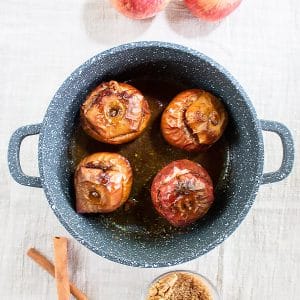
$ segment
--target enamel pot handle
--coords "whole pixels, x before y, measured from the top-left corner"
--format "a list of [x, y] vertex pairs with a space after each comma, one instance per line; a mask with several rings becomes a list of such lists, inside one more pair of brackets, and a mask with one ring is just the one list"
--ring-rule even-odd
[[11, 175], [15, 181], [22, 185], [41, 188], [42, 186], [40, 177], [29, 176], [23, 173], [20, 162], [20, 150], [21, 144], [24, 138], [28, 136], [39, 134], [41, 130], [41, 124], [37, 124], [33, 125], [29, 125], [18, 128], [12, 135], [9, 142], [8, 151], [8, 162], [9, 170]]
[[293, 139], [291, 133], [288, 128], [284, 125], [276, 121], [260, 120], [262, 130], [276, 133], [280, 138], [282, 143], [283, 151], [283, 155], [282, 162], [280, 167], [277, 171], [273, 172], [264, 173], [262, 176], [261, 184], [266, 184], [275, 182], [280, 181], [287, 177], [291, 172], [293, 166], [294, 160], [294, 144]]

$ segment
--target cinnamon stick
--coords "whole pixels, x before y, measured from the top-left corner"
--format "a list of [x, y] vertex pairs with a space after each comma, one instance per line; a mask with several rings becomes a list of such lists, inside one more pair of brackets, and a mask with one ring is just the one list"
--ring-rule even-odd
[[[38, 251], [34, 248], [30, 248], [27, 253], [28, 256], [35, 262], [51, 275], [53, 277], [55, 277], [55, 268], [53, 264], [44, 256]], [[73, 296], [78, 300], [88, 300], [87, 296], [77, 288], [74, 284], [70, 282], [70, 291]]]
[[70, 300], [70, 290], [67, 264], [68, 266], [67, 257], [67, 239], [63, 237], [55, 237], [53, 238], [54, 250], [54, 255], [55, 275], [56, 283], [58, 300]]

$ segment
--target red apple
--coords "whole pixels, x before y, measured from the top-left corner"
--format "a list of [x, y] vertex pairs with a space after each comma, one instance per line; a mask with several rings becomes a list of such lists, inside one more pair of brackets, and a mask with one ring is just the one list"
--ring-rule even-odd
[[130, 18], [135, 19], [145, 19], [150, 18], [154, 16], [159, 12], [164, 9], [169, 2], [171, 0], [111, 0], [111, 2], [116, 9], [122, 14]]
[[151, 195], [153, 204], [158, 213], [175, 226], [186, 226], [203, 217], [207, 212], [211, 206], [214, 200], [212, 180], [207, 172], [201, 165], [189, 160], [184, 159], [172, 162], [159, 171], [152, 182], [151, 191]]
[[194, 15], [205, 20], [210, 21], [217, 21], [221, 19], [222, 19], [228, 15], [239, 6], [242, 0], [185, 0], [186, 5]]

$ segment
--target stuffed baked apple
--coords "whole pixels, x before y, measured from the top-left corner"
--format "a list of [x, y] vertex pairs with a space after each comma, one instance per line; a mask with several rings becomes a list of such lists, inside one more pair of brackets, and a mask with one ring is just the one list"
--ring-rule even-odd
[[127, 159], [116, 153], [100, 152], [102, 153], [96, 153], [86, 157], [80, 162], [76, 169], [74, 178], [76, 197], [76, 210], [80, 213], [106, 213], [114, 211], [118, 208], [128, 199], [132, 186], [133, 176], [131, 167]]
[[163, 113], [161, 123], [161, 128], [163, 136], [168, 143], [176, 147], [189, 151], [198, 151], [205, 150], [208, 148], [220, 138], [224, 131], [227, 124], [228, 116], [223, 104], [219, 99], [210, 93], [199, 89], [191, 89], [179, 93], [169, 104]]
[[102, 142], [110, 144], [122, 144], [136, 139], [145, 129], [150, 119], [150, 112], [148, 104], [146, 100], [139, 90], [128, 84], [124, 83], [119, 83], [115, 81], [111, 81], [102, 83], [93, 90], [88, 96], [86, 100], [81, 107], [81, 124], [86, 133], [95, 139]]
[[172, 162], [163, 168], [154, 178], [151, 189], [151, 196], [153, 204], [158, 213], [170, 222], [173, 226], [185, 226], [194, 222], [205, 215], [211, 206], [214, 200], [212, 180], [206, 170], [200, 165], [189, 160], [184, 159]]

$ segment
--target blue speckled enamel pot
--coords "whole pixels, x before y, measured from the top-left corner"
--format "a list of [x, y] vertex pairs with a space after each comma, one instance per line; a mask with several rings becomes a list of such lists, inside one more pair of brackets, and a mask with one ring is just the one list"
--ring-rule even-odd
[[[284, 125], [273, 121], [259, 120], [248, 97], [240, 85], [226, 70], [211, 59], [196, 51], [177, 45], [159, 42], [138, 42], [124, 45], [102, 52], [89, 60], [72, 73], [57, 91], [41, 124], [20, 127], [12, 136], [9, 145], [8, 158], [11, 175], [18, 183], [33, 187], [43, 187], [50, 206], [57, 217], [74, 238], [99, 255], [116, 262], [132, 266], [147, 267], [158, 267], [169, 266], [185, 262], [196, 258], [211, 250], [223, 241], [235, 230], [245, 217], [253, 202], [260, 185], [283, 180], [291, 171], [294, 158], [293, 140], [289, 131]], [[228, 170], [226, 184], [216, 195], [218, 204], [205, 220], [198, 221], [187, 234], [176, 234], [153, 241], [150, 236], [137, 238], [117, 228], [112, 230], [102, 224], [101, 219], [77, 214], [74, 209], [72, 178], [68, 150], [70, 139], [79, 109], [88, 92], [100, 82], [112, 79], [124, 80], [128, 77], [141, 75], [146, 74], [154, 77], [188, 82], [191, 87], [200, 87], [222, 98], [230, 115], [230, 125], [226, 132], [226, 137], [229, 142]], [[22, 140], [27, 136], [39, 134], [39, 164], [40, 178], [24, 175], [21, 169], [19, 159], [19, 151]], [[275, 172], [263, 174], [264, 150], [262, 130], [276, 132], [281, 139], [283, 148], [283, 159], [281, 167]]]

